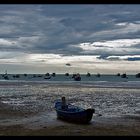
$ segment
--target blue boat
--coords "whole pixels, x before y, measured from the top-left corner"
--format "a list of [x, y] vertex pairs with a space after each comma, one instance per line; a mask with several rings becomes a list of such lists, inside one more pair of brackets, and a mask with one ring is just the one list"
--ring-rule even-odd
[[77, 123], [84, 123], [82, 124], [89, 123], [91, 121], [93, 113], [95, 112], [95, 110], [91, 108], [87, 109], [85, 109], [69, 104], [67, 104], [65, 108], [62, 108], [62, 102], [61, 100], [57, 100], [55, 103], [55, 109], [57, 113], [57, 118], [65, 121]]

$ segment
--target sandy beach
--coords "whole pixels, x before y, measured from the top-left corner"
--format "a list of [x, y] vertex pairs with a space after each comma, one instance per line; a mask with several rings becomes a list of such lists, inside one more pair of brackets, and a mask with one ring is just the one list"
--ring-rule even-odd
[[[16, 85], [11, 83], [10, 85], [6, 84], [1, 85], [0, 88], [1, 95], [0, 102], [0, 135], [3, 136], [109, 136], [133, 136], [140, 135], [140, 113], [138, 109], [139, 107], [139, 89], [124, 88], [106, 88], [84, 87], [80, 85], [75, 86], [69, 85], [66, 86], [62, 85], [57, 85], [35, 84], [20, 84]], [[56, 113], [54, 109], [54, 100], [61, 97], [62, 95], [66, 97], [70, 101], [80, 106], [81, 105], [89, 106], [89, 104], [95, 108], [95, 113], [92, 118], [91, 123], [86, 125], [69, 123], [62, 121], [57, 119]]]
[[[86, 125], [76, 124], [69, 123], [58, 120], [57, 118], [53, 118], [49, 123], [46, 121], [42, 119], [41, 114], [32, 114], [28, 113], [24, 114], [17, 112], [16, 112], [12, 114], [11, 112], [10, 114], [8, 110], [3, 112], [2, 111], [0, 112], [5, 118], [5, 123], [3, 120], [3, 124], [0, 125], [0, 135], [3, 136], [135, 136], [140, 135], [140, 117], [133, 117], [129, 116], [125, 118], [113, 118], [96, 117], [98, 116], [92, 118], [94, 118], [91, 123]], [[7, 116], [7, 121], [6, 119]]]

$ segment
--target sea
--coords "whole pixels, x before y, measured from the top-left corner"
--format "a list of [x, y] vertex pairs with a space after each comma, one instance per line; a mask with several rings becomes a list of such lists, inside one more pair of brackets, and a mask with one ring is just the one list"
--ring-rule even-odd
[[[89, 108], [94, 108], [95, 112], [93, 116], [107, 117], [113, 117], [136, 116], [140, 116], [140, 78], [136, 78], [135, 75], [127, 75], [127, 78], [121, 78], [120, 76], [112, 75], [102, 75], [98, 78], [95, 74], [88, 77], [85, 75], [81, 75], [81, 81], [73, 81], [72, 75], [66, 76], [63, 74], [56, 74], [55, 77], [51, 77], [51, 79], [44, 79], [45, 75], [39, 74], [33, 75], [35, 74], [30, 74], [26, 76], [23, 74], [19, 74], [18, 78], [13, 78], [13, 74], [8, 74], [9, 79], [5, 80], [1, 74], [0, 79], [0, 103], [10, 106], [12, 110], [24, 112], [38, 113], [43, 112], [48, 112], [45, 114], [52, 114], [51, 116], [53, 119], [56, 118], [56, 113], [54, 108], [54, 104], [55, 100], [59, 99], [63, 96], [65, 96], [67, 102], [78, 106], [86, 109]], [[47, 117], [48, 120], [51, 117]]]
[[[112, 75], [106, 75], [102, 74], [99, 78], [98, 76], [94, 74], [90, 76], [88, 76], [85, 74], [81, 74], [81, 81], [76, 81], [72, 78], [72, 74], [68, 75], [70, 76], [65, 76], [65, 74], [57, 74], [53, 77], [52, 75], [50, 79], [44, 79], [46, 78], [45, 74], [27, 74], [26, 76], [23, 74], [7, 74], [8, 78], [9, 79], [5, 79], [3, 75], [4, 74], [0, 74], [0, 83], [14, 83], [16, 82], [21, 83], [25, 82], [26, 83], [40, 83], [55, 84], [64, 85], [62, 84], [73, 85], [80, 85], [84, 86], [106, 87], [121, 87], [126, 88], [124, 87], [139, 88], [140, 86], [140, 78], [137, 78], [136, 75], [127, 75], [127, 77], [125, 78], [120, 77], [122, 76]], [[49, 77], [48, 75], [47, 77]]]

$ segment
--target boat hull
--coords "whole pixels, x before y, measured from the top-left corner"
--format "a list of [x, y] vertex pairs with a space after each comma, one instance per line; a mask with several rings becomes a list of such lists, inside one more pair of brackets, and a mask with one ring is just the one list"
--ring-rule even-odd
[[68, 110], [70, 109], [65, 110], [59, 109], [61, 108], [56, 106], [55, 108], [57, 113], [57, 118], [65, 121], [77, 123], [84, 123], [82, 124], [89, 123], [91, 121], [93, 114], [95, 111], [94, 109], [83, 109], [79, 111], [72, 111], [74, 112], [70, 111]]
[[94, 111], [92, 110], [88, 110], [90, 109], [83, 111], [85, 112], [73, 113], [74, 114], [68, 113], [62, 113], [61, 111], [57, 111], [57, 118], [65, 121], [79, 123], [89, 123], [91, 121], [92, 117]]

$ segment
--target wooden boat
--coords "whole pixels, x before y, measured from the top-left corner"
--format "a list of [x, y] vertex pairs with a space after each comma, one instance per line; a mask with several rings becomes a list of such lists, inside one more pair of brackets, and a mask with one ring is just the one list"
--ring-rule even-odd
[[92, 118], [92, 116], [95, 111], [95, 110], [91, 108], [87, 109], [85, 109], [69, 104], [68, 103], [64, 109], [62, 109], [62, 102], [61, 100], [57, 100], [55, 103], [55, 109], [57, 113], [57, 118], [62, 120], [76, 123], [81, 123], [85, 124], [90, 122]]

